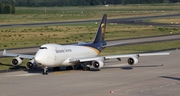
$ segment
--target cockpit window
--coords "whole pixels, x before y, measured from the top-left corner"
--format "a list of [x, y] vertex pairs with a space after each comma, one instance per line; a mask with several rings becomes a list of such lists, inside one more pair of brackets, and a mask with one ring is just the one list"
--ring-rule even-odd
[[47, 47], [41, 47], [38, 49], [47, 49]]

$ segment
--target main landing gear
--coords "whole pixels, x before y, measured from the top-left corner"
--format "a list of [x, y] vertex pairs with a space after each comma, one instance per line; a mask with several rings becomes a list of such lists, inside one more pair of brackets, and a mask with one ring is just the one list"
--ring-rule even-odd
[[53, 67], [53, 71], [60, 71], [60, 67]]
[[77, 67], [74, 67], [78, 70], [90, 71], [91, 69], [89, 64], [87, 63], [83, 63], [81, 64], [75, 66]]
[[90, 71], [92, 69], [90, 67], [86, 66], [82, 68], [84, 69], [82, 70], [86, 71]]
[[44, 69], [42, 74], [44, 75], [48, 75], [48, 67], [44, 67], [43, 69]]

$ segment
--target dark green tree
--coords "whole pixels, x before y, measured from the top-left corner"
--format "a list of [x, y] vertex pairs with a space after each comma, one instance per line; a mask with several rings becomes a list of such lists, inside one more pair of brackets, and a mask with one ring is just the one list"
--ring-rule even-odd
[[[98, 5], [113, 4], [142, 4], [157, 3], [162, 3], [165, 1], [163, 0], [0, 0], [1, 3], [10, 4], [17, 6], [26, 6], [33, 7], [35, 6], [39, 7], [48, 6], [46, 7], [53, 6], [91, 6]], [[168, 0], [171, 2], [175, 3], [180, 1], [180, 0]]]
[[8, 5], [6, 4], [3, 9], [4, 9], [3, 12], [4, 14], [8, 14], [12, 12], [11, 11], [10, 5]]
[[15, 12], [15, 7], [13, 5], [9, 4], [0, 3], [0, 14], [14, 14]]

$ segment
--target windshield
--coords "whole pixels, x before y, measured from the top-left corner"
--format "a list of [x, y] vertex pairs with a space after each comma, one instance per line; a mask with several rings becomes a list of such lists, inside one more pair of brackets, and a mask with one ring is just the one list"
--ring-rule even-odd
[[41, 47], [38, 49], [47, 49], [47, 47]]

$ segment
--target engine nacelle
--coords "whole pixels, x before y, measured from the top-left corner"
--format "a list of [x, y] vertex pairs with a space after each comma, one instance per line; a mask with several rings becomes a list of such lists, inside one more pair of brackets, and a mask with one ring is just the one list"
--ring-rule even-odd
[[29, 69], [35, 68], [37, 65], [34, 60], [34, 59], [30, 60], [26, 63], [26, 68]]
[[133, 65], [138, 63], [139, 59], [138, 61], [138, 58], [134, 57], [132, 57], [127, 60], [127, 61], [129, 65]]
[[97, 61], [93, 61], [92, 64], [93, 68], [97, 69], [101, 69], [104, 65], [103, 61], [99, 60], [95, 60]]
[[13, 59], [12, 59], [11, 63], [13, 66], [17, 66], [21, 64], [22, 64], [23, 60], [23, 58], [17, 57]]

